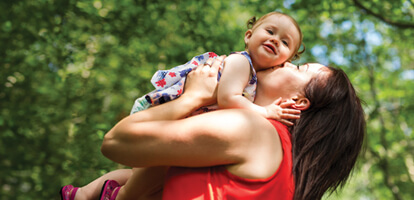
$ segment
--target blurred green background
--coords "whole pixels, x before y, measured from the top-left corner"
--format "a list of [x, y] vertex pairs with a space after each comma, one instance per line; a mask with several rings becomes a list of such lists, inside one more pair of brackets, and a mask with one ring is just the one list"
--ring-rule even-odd
[[246, 21], [252, 16], [260, 16], [274, 10], [282, 11], [296, 18], [303, 31], [306, 51], [302, 58], [294, 63], [316, 62], [339, 67], [346, 71], [364, 102], [367, 124], [366, 152], [362, 154], [352, 178], [342, 191], [329, 196], [325, 199], [387, 199], [414, 199], [414, 137], [413, 132], [414, 114], [414, 5], [412, 0], [263, 0], [205, 1], [183, 0], [179, 1], [107, 0], [1, 0], [0, 8], [0, 200], [59, 199], [58, 192], [61, 186], [66, 184], [83, 185], [110, 170], [125, 167], [113, 163], [101, 155], [100, 147], [103, 136], [117, 121], [128, 115], [134, 99], [153, 89], [148, 80], [156, 70], [182, 64], [195, 55], [208, 51], [224, 54], [244, 49], [243, 39]]

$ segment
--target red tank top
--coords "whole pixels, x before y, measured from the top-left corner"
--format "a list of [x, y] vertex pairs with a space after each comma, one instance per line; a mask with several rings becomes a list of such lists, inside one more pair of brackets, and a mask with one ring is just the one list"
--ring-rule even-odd
[[248, 179], [236, 176], [227, 171], [226, 166], [220, 166], [196, 168], [176, 167], [171, 167], [168, 172], [164, 187], [163, 196], [163, 200], [256, 200], [266, 200], [270, 199], [285, 200], [289, 200], [293, 199], [294, 189], [294, 181], [292, 173], [292, 153], [291, 136], [286, 126], [274, 120], [269, 120], [278, 132], [281, 142], [283, 150], [283, 158], [279, 167], [273, 175], [264, 179]]

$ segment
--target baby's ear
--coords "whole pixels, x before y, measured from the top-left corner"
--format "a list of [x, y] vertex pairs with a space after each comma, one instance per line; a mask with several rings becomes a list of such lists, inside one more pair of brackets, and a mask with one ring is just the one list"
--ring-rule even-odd
[[292, 99], [296, 102], [295, 103], [293, 107], [299, 110], [307, 110], [310, 106], [310, 102], [307, 98], [303, 97], [299, 97], [299, 98]]
[[247, 46], [249, 41], [252, 35], [252, 30], [250, 29], [248, 29], [245, 34], [244, 40], [245, 44], [246, 48]]

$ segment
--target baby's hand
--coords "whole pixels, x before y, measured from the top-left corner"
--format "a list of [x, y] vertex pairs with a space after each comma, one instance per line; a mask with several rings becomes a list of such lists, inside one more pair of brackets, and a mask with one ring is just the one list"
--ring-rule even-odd
[[299, 119], [301, 111], [296, 109], [292, 108], [292, 105], [294, 105], [294, 102], [281, 102], [281, 97], [274, 102], [273, 103], [265, 107], [267, 114], [266, 118], [269, 118], [274, 119], [288, 126], [291, 126], [295, 124], [289, 120], [298, 119]]

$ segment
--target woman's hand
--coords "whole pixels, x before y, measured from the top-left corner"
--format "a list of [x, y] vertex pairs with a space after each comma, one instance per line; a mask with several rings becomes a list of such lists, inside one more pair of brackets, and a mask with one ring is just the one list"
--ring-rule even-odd
[[200, 107], [213, 104], [217, 102], [217, 87], [218, 83], [217, 78], [219, 69], [225, 57], [226, 56], [220, 56], [214, 60], [211, 58], [207, 60], [206, 64], [201, 65], [187, 75], [187, 77], [185, 85], [184, 92], [181, 98], [190, 98], [197, 102]]

